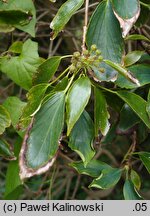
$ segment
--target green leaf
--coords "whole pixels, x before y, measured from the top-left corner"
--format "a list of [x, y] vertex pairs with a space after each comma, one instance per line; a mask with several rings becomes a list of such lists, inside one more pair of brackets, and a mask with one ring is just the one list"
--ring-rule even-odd
[[119, 16], [120, 17], [124, 19], [129, 19], [135, 16], [138, 12], [140, 5], [139, 6], [139, 1], [137, 0], [122, 0], [120, 3], [120, 0], [112, 0], [113, 6], [113, 7], [115, 11]]
[[95, 152], [93, 149], [93, 144], [92, 144], [94, 137], [94, 127], [93, 122], [89, 115], [86, 111], [84, 111], [74, 126], [70, 134], [69, 141], [69, 147], [76, 152], [77, 152], [83, 161], [85, 166], [89, 163], [94, 156]]
[[139, 40], [150, 41], [148, 38], [143, 35], [137, 34], [130, 34], [132, 35], [128, 35], [125, 39], [126, 40]]
[[59, 81], [57, 85], [55, 86], [53, 90], [54, 92], [59, 91], [65, 90], [69, 82], [69, 81], [68, 77], [64, 77], [63, 79]]
[[150, 173], [150, 153], [148, 152], [138, 152], [138, 154], [142, 162], [146, 168], [149, 173]]
[[99, 177], [93, 180], [89, 187], [93, 187], [101, 189], [107, 189], [112, 187], [116, 185], [120, 179], [121, 178], [122, 170], [117, 168], [107, 168], [109, 169], [104, 169]]
[[150, 119], [150, 90], [149, 90], [147, 102], [146, 110], [148, 114], [148, 115]]
[[120, 120], [118, 125], [118, 129], [121, 131], [126, 131], [133, 127], [135, 125], [140, 122], [140, 119], [139, 118], [127, 104], [125, 104], [122, 109], [120, 113]]
[[84, 1], [85, 0], [69, 0], [65, 2], [60, 8], [52, 21], [50, 25], [50, 27], [53, 31], [51, 35], [51, 39], [55, 39], [55, 38], [58, 34], [61, 30], [62, 31], [64, 27], [70, 19], [75, 12], [83, 5]]
[[10, 46], [8, 51], [11, 52], [19, 54], [18, 53], [20, 54], [22, 52], [23, 42], [19, 41], [14, 42], [11, 46]]
[[130, 66], [134, 64], [139, 60], [140, 60], [141, 57], [144, 53], [144, 51], [131, 51], [133, 52], [129, 52], [124, 58], [124, 66], [126, 67]]
[[22, 113], [24, 106], [25, 108], [26, 103], [21, 101], [20, 99], [14, 96], [10, 96], [12, 97], [8, 97], [5, 101], [3, 105], [7, 110], [9, 113], [12, 123], [13, 126], [16, 130], [16, 127], [19, 121], [19, 119]]
[[11, 121], [10, 116], [8, 112], [5, 108], [4, 106], [0, 105], [0, 135], [3, 134], [3, 133], [7, 127], [9, 127], [11, 125]]
[[[15, 200], [19, 198], [20, 194], [22, 194], [22, 183], [19, 176], [19, 163], [18, 158], [21, 146], [22, 139], [18, 138], [14, 146], [14, 149], [15, 155], [17, 158], [17, 160], [13, 161], [10, 162], [7, 169], [6, 178], [6, 185], [4, 199]], [[13, 182], [12, 180], [13, 178]]]
[[1, 10], [1, 7], [0, 10], [0, 26], [1, 32], [3, 32], [1, 27], [6, 26], [8, 26], [11, 32], [12, 27], [15, 27], [15, 25], [23, 25], [21, 26], [29, 24], [30, 20], [30, 16], [31, 18], [32, 16], [33, 15], [28, 12], [21, 10]]
[[[0, 23], [3, 21], [5, 28], [2, 26], [1, 30], [7, 28], [10, 31], [14, 30], [14, 27], [21, 30], [26, 32], [30, 34], [31, 36], [35, 37], [35, 33], [36, 15], [36, 11], [33, 3], [32, 0], [21, 1], [19, 0], [10, 0], [6, 3], [0, 2], [0, 8], [2, 13], [7, 15], [9, 12], [9, 18], [8, 20], [6, 16], [0, 16], [0, 17], [4, 19], [0, 19], [1, 22]], [[6, 22], [4, 23], [4, 21], [8, 21]], [[25, 14], [26, 12], [26, 16]]]
[[131, 108], [139, 117], [147, 126], [149, 129], [150, 127], [150, 123], [147, 112], [146, 111], [146, 106], [147, 104], [145, 100], [138, 95], [137, 95], [134, 93], [129, 92], [125, 91], [120, 91], [116, 92], [117, 95], [128, 104]]
[[133, 83], [137, 85], [138, 86], [140, 86], [140, 84], [138, 80], [125, 68], [121, 65], [113, 62], [109, 60], [104, 60], [106, 64], [107, 64], [113, 68], [117, 71], [128, 80]]
[[[138, 65], [134, 65], [128, 68], [129, 71], [131, 72], [133, 77], [136, 77], [140, 84], [140, 86], [143, 86], [149, 83], [150, 83], [149, 69], [150, 69], [149, 65], [143, 64], [136, 64]], [[119, 87], [124, 88], [130, 89], [137, 88], [137, 85], [129, 81], [121, 75], [119, 74], [117, 81], [115, 82]]]
[[71, 166], [75, 169], [81, 174], [89, 175], [89, 176], [93, 177], [97, 177], [101, 174], [102, 170], [106, 169], [111, 168], [109, 165], [101, 161], [97, 160], [91, 160], [87, 165], [86, 167], [85, 167], [83, 162], [75, 162], [70, 164], [70, 166]]
[[106, 135], [109, 130], [110, 126], [110, 124], [108, 120], [109, 118], [109, 114], [107, 110], [107, 103], [105, 97], [101, 91], [97, 88], [95, 88], [94, 91], [95, 96], [94, 113], [95, 129], [95, 135], [98, 136], [98, 134], [99, 128], [100, 130], [104, 137], [105, 135], [106, 137]]
[[42, 100], [49, 85], [47, 84], [38, 84], [40, 85], [33, 86], [29, 91], [27, 94], [27, 99], [28, 101], [25, 107], [24, 107], [20, 121], [20, 123], [22, 127], [26, 127], [30, 121], [31, 120], [31, 116], [33, 116], [40, 108], [42, 101]]
[[123, 192], [125, 200], [141, 200], [142, 199], [140, 195], [138, 193], [134, 187], [133, 183], [129, 180], [126, 180], [123, 188]]
[[79, 118], [87, 104], [89, 100], [91, 93], [91, 84], [89, 79], [87, 78], [89, 77], [81, 77], [77, 80], [76, 80], [70, 89], [67, 96], [66, 106], [67, 112], [67, 124], [68, 126], [67, 135], [69, 135], [73, 127]]
[[130, 178], [131, 176], [131, 180], [137, 190], [140, 190], [141, 185], [141, 181], [140, 177], [136, 171], [132, 169], [131, 171]]
[[102, 138], [101, 143], [104, 144], [112, 143], [113, 141], [116, 137], [117, 124], [115, 123], [116, 124], [112, 124], [111, 127], [108, 132], [106, 136]]
[[27, 146], [26, 159], [28, 167], [33, 168], [31, 169], [36, 169], [44, 165], [55, 155], [58, 148], [60, 135], [63, 127], [64, 119], [65, 97], [65, 93], [63, 92], [58, 92], [50, 96], [50, 97], [42, 106], [35, 116], [33, 126], [30, 132], [29, 131], [29, 136], [27, 140]]
[[48, 83], [48, 82], [53, 76], [57, 70], [59, 66], [61, 59], [61, 57], [59, 56], [56, 56], [52, 57], [48, 59], [39, 66], [36, 73], [35, 74], [33, 78], [33, 83], [35, 84], [44, 83]]
[[15, 83], [19, 85], [23, 88], [27, 90], [32, 87], [32, 77], [33, 75], [36, 71], [38, 67], [41, 63], [41, 59], [39, 58], [38, 51], [38, 44], [28, 39], [24, 44], [20, 55], [16, 57], [8, 57], [3, 59], [1, 67], [1, 71], [7, 74], [7, 76], [15, 82]]
[[15, 158], [14, 154], [11, 147], [10, 146], [7, 142], [1, 139], [0, 140], [0, 156], [1, 156], [9, 160], [14, 160]]
[[[94, 12], [90, 20], [87, 33], [86, 41], [89, 49], [92, 44], [96, 44], [98, 48], [99, 49], [100, 49], [104, 58], [104, 59], [108, 59], [112, 61], [117, 63], [121, 63], [122, 56], [124, 48], [124, 46], [120, 27], [119, 23], [113, 12], [112, 7], [111, 1], [109, 0], [107, 1], [102, 1], [98, 6]], [[100, 63], [100, 67], [106, 68], [104, 73], [100, 73], [97, 68], [93, 68], [95, 77], [101, 81], [107, 81], [116, 79], [117, 72], [112, 68], [104, 63]]]

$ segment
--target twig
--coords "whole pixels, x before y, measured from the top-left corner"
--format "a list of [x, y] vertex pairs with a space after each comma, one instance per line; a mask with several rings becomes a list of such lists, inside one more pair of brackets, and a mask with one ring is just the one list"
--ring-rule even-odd
[[87, 31], [88, 19], [88, 12], [89, 4], [89, 0], [85, 0], [85, 17], [84, 22], [83, 33], [82, 48], [82, 53], [86, 48], [86, 35]]
[[71, 200], [75, 199], [76, 194], [78, 190], [80, 183], [81, 176], [79, 175], [78, 175], [75, 187], [72, 195]]

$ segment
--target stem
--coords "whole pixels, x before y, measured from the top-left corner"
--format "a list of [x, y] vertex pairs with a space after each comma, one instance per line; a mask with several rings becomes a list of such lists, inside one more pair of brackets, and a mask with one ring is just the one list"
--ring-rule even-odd
[[74, 55], [64, 55], [66, 56], [62, 56], [61, 59], [72, 57]]
[[65, 90], [65, 94], [67, 92], [70, 87], [75, 76], [75, 75], [74, 73], [70, 80]]
[[89, 4], [89, 0], [85, 0], [85, 17], [84, 22], [83, 33], [82, 48], [82, 54], [83, 52], [86, 48], [86, 35], [87, 31], [88, 19], [88, 12]]
[[65, 69], [55, 80], [50, 83], [50, 85], [51, 85], [61, 78], [69, 69], [69, 67]]

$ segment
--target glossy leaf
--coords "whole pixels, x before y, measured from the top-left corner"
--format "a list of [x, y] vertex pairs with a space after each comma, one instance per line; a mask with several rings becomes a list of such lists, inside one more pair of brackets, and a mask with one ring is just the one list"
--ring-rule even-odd
[[3, 105], [4, 105], [4, 106], [7, 110], [9, 113], [12, 123], [13, 127], [16, 129], [17, 124], [19, 121], [19, 119], [22, 113], [24, 106], [25, 108], [26, 103], [21, 101], [20, 99], [14, 96], [10, 97], [8, 97], [5, 101]]
[[[123, 41], [120, 28], [119, 23], [113, 12], [112, 7], [111, 1], [110, 0], [106, 1], [102, 1], [98, 6], [94, 12], [91, 18], [88, 28], [86, 40], [89, 49], [92, 44], [96, 44], [98, 48], [99, 49], [100, 49], [104, 58], [104, 59], [108, 59], [114, 62], [121, 63], [122, 56], [124, 47]], [[117, 72], [115, 70], [104, 63], [101, 63], [100, 67], [106, 68], [104, 73], [100, 73], [97, 68], [93, 68], [95, 77], [101, 81], [105, 80], [107, 81], [116, 79]]]
[[112, 0], [113, 6], [114, 9], [117, 14], [124, 19], [129, 19], [135, 16], [139, 9], [139, 1], [137, 0], [122, 0], [120, 3], [120, 0]]
[[107, 189], [112, 187], [116, 185], [120, 179], [121, 177], [122, 170], [117, 168], [107, 168], [109, 169], [104, 169], [101, 174], [98, 178], [94, 179], [90, 185], [90, 187], [93, 187], [101, 189]]
[[55, 38], [58, 34], [59, 32], [63, 30], [64, 27], [70, 19], [75, 12], [83, 5], [84, 1], [85, 0], [68, 0], [63, 4], [62, 5], [55, 16], [50, 25], [50, 27], [53, 31], [51, 35], [51, 39], [55, 39]]
[[61, 59], [61, 57], [59, 56], [55, 56], [53, 57], [52, 57], [48, 59], [39, 66], [35, 75], [34, 74], [33, 83], [35, 84], [44, 83], [48, 83], [48, 82], [53, 76], [57, 70], [59, 66]]
[[[141, 86], [145, 85], [149, 83], [150, 83], [150, 78], [149, 65], [143, 64], [136, 64], [138, 65], [134, 65], [128, 68], [128, 69], [137, 80], [139, 81], [140, 85]], [[137, 85], [129, 81], [121, 75], [119, 75], [117, 80], [116, 83], [119, 87], [124, 88], [130, 89], [137, 88]]]
[[64, 77], [63, 79], [59, 81], [57, 85], [55, 86], [53, 91], [56, 91], [54, 92], [59, 91], [65, 90], [69, 81], [68, 77]]
[[10, 146], [7, 142], [1, 139], [0, 140], [0, 156], [5, 158], [11, 160], [15, 159], [15, 157], [11, 147]]
[[0, 105], [0, 134], [4, 134], [2, 133], [4, 132], [6, 128], [10, 126], [11, 122], [10, 116], [8, 112], [5, 108], [4, 106]]
[[141, 181], [140, 177], [136, 171], [132, 169], [131, 172], [131, 176], [130, 174], [131, 180], [137, 190], [140, 190], [141, 185]]
[[140, 86], [140, 84], [136, 77], [133, 76], [130, 72], [131, 71], [127, 71], [129, 70], [125, 68], [121, 65], [113, 62], [109, 60], [105, 60], [106, 64], [107, 64], [113, 68], [117, 71], [120, 73], [118, 74], [120, 74], [128, 80], [133, 83], [137, 85], [138, 86]]
[[146, 102], [143, 98], [138, 95], [137, 95], [134, 93], [129, 92], [125, 91], [118, 91], [117, 94], [120, 98], [126, 102], [131, 108], [139, 117], [147, 126], [149, 129], [150, 127], [150, 123], [147, 112], [146, 111], [146, 107], [147, 103]]
[[[21, 1], [19, 0], [10, 0], [6, 3], [2, 3], [4, 2], [0, 1], [0, 8], [3, 14], [6, 13], [8, 14], [9, 12], [9, 18], [8, 20], [8, 16], [3, 16], [3, 19], [0, 20], [2, 23], [2, 20], [5, 25], [5, 28], [2, 25], [1, 31], [3, 27], [4, 31], [5, 29], [14, 30], [14, 27], [21, 30], [26, 32], [30, 34], [30, 35], [34, 37], [35, 35], [36, 14], [36, 11], [33, 3], [32, 0]], [[25, 12], [26, 14], [26, 15], [24, 14]], [[4, 22], [5, 20], [5, 24]]]
[[89, 100], [91, 93], [91, 84], [89, 79], [87, 78], [89, 77], [81, 77], [77, 80], [76, 80], [70, 89], [67, 96], [66, 106], [67, 112], [67, 124], [68, 128], [67, 131], [67, 135], [69, 135], [72, 129], [77, 121], [81, 115]]
[[95, 153], [94, 149], [93, 148], [93, 142], [92, 144], [94, 137], [94, 125], [92, 120], [89, 115], [86, 111], [84, 111], [74, 126], [70, 134], [69, 139], [69, 147], [73, 150], [78, 153], [84, 163], [85, 166], [90, 162], [93, 157]]
[[124, 57], [124, 66], [126, 67], [130, 66], [134, 64], [139, 60], [140, 60], [141, 56], [145, 53], [142, 51], [133, 51], [129, 53]]
[[141, 160], [144, 165], [149, 173], [150, 173], [150, 153], [148, 152], [140, 152], [138, 153]]
[[[19, 137], [16, 142], [14, 146], [14, 152], [17, 159], [18, 160], [12, 161], [10, 162], [7, 169], [6, 178], [6, 185], [4, 199], [14, 200], [18, 199], [20, 194], [22, 194], [22, 183], [20, 179], [19, 172], [19, 163], [18, 158], [21, 146], [21, 141], [22, 141]], [[13, 178], [13, 182], [12, 180]]]
[[135, 41], [139, 40], [150, 41], [148, 38], [143, 35], [137, 34], [130, 34], [132, 35], [128, 35], [125, 39], [126, 40], [137, 40]]
[[64, 117], [65, 97], [65, 93], [63, 92], [57, 92], [48, 99], [42, 106], [35, 116], [33, 126], [30, 132], [29, 131], [29, 136], [27, 140], [27, 148], [26, 159], [28, 167], [35, 169], [36, 169], [44, 165], [55, 155], [58, 148], [60, 135], [63, 127]]
[[113, 124], [112, 124], [106, 136], [102, 138], [101, 143], [104, 144], [112, 143], [113, 141], [116, 137], [117, 124], [115, 123]]
[[101, 174], [102, 170], [106, 169], [111, 168], [109, 165], [101, 161], [97, 160], [91, 160], [87, 165], [86, 167], [85, 167], [83, 162], [75, 162], [70, 164], [70, 166], [71, 166], [77, 170], [77, 172], [80, 172], [78, 173], [88, 175], [92, 177], [97, 177]]
[[97, 137], [99, 129], [100, 129], [100, 130], [104, 137], [106, 135], [110, 127], [110, 124], [108, 120], [109, 118], [109, 114], [107, 110], [107, 103], [105, 97], [101, 91], [97, 88], [94, 89], [95, 97], [94, 112], [95, 128], [95, 133]]
[[[123, 32], [122, 33], [123, 39], [129, 33], [132, 27], [137, 20], [140, 14], [140, 7], [139, 0], [133, 0], [132, 2], [129, 0], [123, 0], [120, 5], [120, 3], [119, 0], [113, 0], [113, 6], [115, 15], [117, 18], [119, 22]], [[130, 3], [130, 8], [129, 6]]]
[[150, 90], [149, 90], [147, 102], [146, 110], [148, 114], [148, 115], [150, 119]]
[[38, 67], [41, 63], [41, 59], [39, 58], [38, 51], [38, 47], [37, 43], [34, 42], [29, 39], [24, 43], [21, 54], [19, 56], [15, 57], [8, 57], [3, 60], [1, 67], [2, 72], [6, 73], [8, 77], [14, 81], [15, 83], [19, 85], [23, 88], [27, 90], [32, 87], [32, 77], [33, 75], [36, 71]]
[[133, 183], [129, 180], [126, 180], [123, 188], [123, 192], [125, 200], [141, 200], [142, 199], [140, 195], [138, 193], [134, 187]]
[[140, 122], [140, 119], [139, 118], [127, 104], [125, 104], [122, 109], [120, 113], [120, 120], [118, 125], [118, 129], [122, 131], [126, 131], [133, 127], [135, 125]]
[[20, 121], [21, 125], [24, 127], [25, 127], [29, 124], [26, 125], [26, 123], [27, 123], [31, 120], [31, 116], [35, 116], [34, 115], [40, 108], [42, 101], [43, 98], [48, 87], [48, 84], [38, 84], [40, 85], [33, 86], [29, 91], [27, 94], [27, 99], [28, 101], [25, 107], [24, 107]]

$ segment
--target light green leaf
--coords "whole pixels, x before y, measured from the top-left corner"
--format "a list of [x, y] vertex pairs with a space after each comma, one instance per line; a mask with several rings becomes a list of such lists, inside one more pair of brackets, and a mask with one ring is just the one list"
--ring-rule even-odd
[[70, 19], [75, 12], [83, 5], [84, 1], [85, 0], [68, 0], [63, 4], [62, 5], [55, 16], [50, 25], [50, 27], [53, 31], [51, 35], [51, 39], [55, 39], [55, 38], [58, 34], [59, 32], [63, 30], [64, 27]]
[[108, 122], [109, 117], [110, 117], [108, 112], [107, 109], [107, 103], [105, 97], [101, 91], [97, 88], [95, 88], [94, 91], [95, 98], [94, 111], [95, 130], [95, 135], [97, 136], [98, 134], [99, 128], [103, 136], [107, 136], [106, 135], [109, 130], [110, 126], [109, 120]]
[[[27, 0], [23, 1], [17, 0], [10, 0], [6, 3], [0, 2], [0, 5], [1, 13], [6, 14], [4, 13], [8, 14], [9, 12], [9, 20], [8, 18], [7, 20], [8, 16], [0, 16], [0, 24], [3, 21], [4, 24], [2, 25], [1, 31], [6, 28], [10, 31], [14, 30], [14, 27], [21, 30], [26, 32], [30, 34], [31, 36], [35, 37], [35, 33], [36, 15], [36, 11], [33, 3], [32, 0]], [[5, 28], [3, 26], [4, 25], [5, 25]]]
[[139, 117], [147, 126], [149, 129], [150, 127], [150, 121], [148, 117], [148, 115], [146, 111], [146, 107], [147, 103], [146, 102], [143, 98], [138, 95], [137, 95], [134, 93], [129, 92], [125, 91], [120, 91], [116, 92], [117, 95], [128, 104], [131, 108]]
[[[111, 1], [109, 0], [107, 1], [102, 1], [98, 6], [94, 12], [91, 18], [88, 28], [86, 40], [89, 49], [92, 44], [96, 44], [98, 48], [99, 49], [100, 49], [104, 58], [104, 59], [108, 59], [112, 61], [117, 63], [121, 63], [122, 56], [124, 48], [124, 46], [120, 27], [119, 23], [113, 12], [112, 7]], [[100, 73], [97, 68], [93, 68], [95, 77], [101, 81], [108, 81], [116, 79], [117, 72], [115, 70], [104, 63], [101, 63], [100, 66], [101, 67], [105, 68], [107, 70], [103, 73]]]
[[[150, 83], [150, 69], [149, 65], [143, 64], [136, 64], [138, 65], [134, 65], [128, 68], [129, 71], [131, 72], [133, 77], [137, 77], [135, 78], [139, 81], [140, 85], [141, 86], [145, 85], [149, 83]], [[123, 76], [119, 74], [118, 78], [116, 82], [116, 83], [119, 87], [124, 88], [130, 89], [137, 88], [137, 85], [129, 81]]]
[[[17, 159], [18, 160], [12, 161], [10, 162], [7, 169], [6, 178], [6, 183], [4, 199], [14, 200], [18, 199], [19, 195], [22, 194], [22, 183], [19, 176], [19, 163], [18, 158], [21, 146], [22, 139], [18, 138], [14, 146], [14, 152]], [[13, 178], [13, 182], [12, 180]]]
[[140, 190], [141, 185], [141, 181], [140, 177], [136, 171], [132, 169], [131, 171], [130, 178], [131, 176], [131, 180], [137, 190]]
[[140, 6], [139, 4], [139, 0], [121, 0], [121, 3], [120, 0], [112, 0], [113, 6], [114, 9], [117, 14], [124, 19], [129, 19], [135, 16], [138, 12]]
[[69, 139], [69, 147], [76, 152], [77, 152], [83, 161], [85, 166], [89, 163], [94, 156], [95, 152], [93, 149], [93, 144], [92, 144], [94, 137], [94, 127], [93, 122], [89, 115], [86, 111], [84, 111], [74, 126], [70, 134]]
[[79, 118], [87, 104], [89, 100], [91, 93], [91, 84], [89, 79], [87, 78], [89, 77], [81, 77], [77, 80], [76, 80], [70, 89], [67, 96], [66, 106], [67, 112], [67, 124], [68, 126], [67, 135], [69, 135], [73, 127]]
[[140, 122], [140, 119], [139, 118], [127, 104], [125, 104], [122, 109], [120, 113], [120, 120], [118, 125], [118, 129], [121, 131], [126, 131], [133, 127], [135, 125]]
[[[23, 25], [21, 26], [29, 24], [30, 20], [30, 16], [31, 18], [32, 16], [33, 15], [28, 12], [21, 10], [2, 10], [0, 7], [0, 26], [9, 26], [10, 28], [10, 29], [16, 25], [18, 24], [19, 25]], [[1, 28], [0, 28], [1, 30], [3, 29]]]
[[63, 126], [64, 122], [64, 118], [65, 98], [65, 93], [63, 92], [58, 92], [50, 96], [50, 97], [42, 106], [35, 116], [33, 126], [29, 134], [29, 136], [27, 140], [27, 149], [26, 156], [27, 166], [33, 169], [36, 169], [43, 166], [44, 165], [55, 155], [58, 148], [59, 142], [59, 140]]
[[14, 42], [11, 46], [10, 46], [8, 51], [11, 52], [19, 54], [18, 53], [20, 54], [22, 52], [23, 42], [19, 41]]
[[123, 188], [123, 192], [125, 200], [141, 200], [142, 198], [138, 193], [134, 187], [133, 183], [129, 180], [126, 180]]
[[11, 122], [10, 116], [8, 112], [5, 108], [4, 106], [0, 105], [0, 135], [4, 133], [2, 132], [4, 132], [6, 128], [10, 126]]
[[39, 66], [36, 73], [35, 74], [33, 78], [33, 83], [35, 84], [44, 83], [48, 83], [48, 82], [53, 76], [57, 70], [59, 66], [61, 59], [61, 57], [59, 56], [56, 56], [52, 57], [48, 59]]
[[150, 90], [149, 90], [147, 102], [146, 110], [148, 114], [150, 120]]
[[31, 115], [33, 116], [40, 108], [42, 101], [42, 100], [49, 85], [47, 84], [38, 84], [40, 85], [33, 86], [29, 91], [27, 94], [27, 99], [28, 101], [22, 112], [22, 117], [21, 115], [20, 123], [22, 127], [26, 127], [30, 121], [31, 119]]
[[7, 142], [1, 139], [0, 140], [0, 156], [6, 158], [4, 159], [13, 160], [15, 159], [15, 157], [11, 147], [10, 146]]
[[88, 175], [92, 177], [96, 177], [100, 176], [100, 175], [102, 171], [102, 170], [106, 169], [111, 168], [109, 165], [101, 161], [97, 160], [91, 160], [87, 165], [86, 167], [85, 167], [83, 162], [75, 162], [70, 164], [70, 166], [71, 166], [75, 169], [81, 174], [83, 174]]
[[1, 67], [1, 71], [7, 74], [7, 76], [11, 79], [17, 84], [21, 86], [23, 88], [27, 90], [32, 87], [32, 77], [33, 75], [36, 71], [38, 67], [41, 63], [41, 59], [39, 58], [38, 51], [38, 44], [28, 39], [24, 44], [20, 56], [14, 57], [8, 57], [3, 59]]
[[124, 66], [126, 67], [130, 66], [134, 64], [139, 60], [140, 60], [141, 57], [144, 53], [144, 51], [131, 51], [133, 52], [129, 52], [124, 58]]
[[148, 152], [138, 152], [138, 154], [142, 162], [146, 168], [149, 173], [150, 173], [150, 153]]
[[126, 40], [139, 40], [150, 41], [148, 38], [143, 35], [137, 34], [130, 34], [132, 35], [128, 35], [125, 39]]
[[16, 129], [17, 124], [18, 124], [20, 116], [21, 116], [24, 106], [25, 108], [26, 103], [21, 101], [20, 99], [14, 96], [10, 97], [8, 97], [5, 101], [3, 105], [7, 110], [9, 113], [12, 123], [13, 127]]
[[117, 168], [107, 168], [109, 169], [104, 169], [99, 177], [93, 180], [89, 187], [93, 187], [101, 189], [107, 189], [112, 187], [116, 185], [120, 179], [121, 177], [122, 170]]

